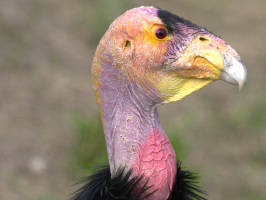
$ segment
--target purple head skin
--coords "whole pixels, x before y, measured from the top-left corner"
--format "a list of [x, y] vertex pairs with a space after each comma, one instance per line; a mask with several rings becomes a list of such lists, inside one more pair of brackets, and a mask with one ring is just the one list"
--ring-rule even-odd
[[[102, 116], [110, 166], [112, 175], [122, 166], [126, 166], [129, 169], [133, 169], [133, 176], [140, 175], [144, 173], [145, 177], [149, 178], [152, 184], [164, 191], [159, 193], [162, 197], [156, 197], [163, 200], [169, 192], [169, 186], [171, 189], [176, 172], [176, 162], [175, 153], [161, 125], [156, 107], [162, 100], [152, 93], [149, 93], [134, 81], [130, 81], [127, 76], [116, 68], [112, 68], [107, 64], [103, 64], [102, 68], [104, 71], [100, 77], [101, 84], [101, 102]], [[153, 192], [153, 188], [146, 192]], [[147, 180], [143, 178], [143, 183]]]
[[[126, 171], [133, 169], [132, 176], [144, 176], [143, 180], [136, 189], [144, 184], [148, 179], [148, 184], [153, 186], [142, 195], [157, 190], [149, 199], [163, 200], [167, 199], [174, 183], [177, 169], [175, 152], [161, 125], [157, 110], [158, 105], [178, 100], [195, 91], [219, 79], [234, 81], [243, 87], [246, 79], [246, 72], [245, 68], [236, 52], [222, 40], [201, 27], [168, 12], [152, 7], [140, 7], [128, 11], [113, 22], [100, 42], [96, 51], [92, 66], [92, 77], [93, 87], [103, 122], [111, 174], [114, 176], [119, 167], [126, 167]], [[166, 31], [166, 36], [161, 38], [157, 30]], [[225, 62], [228, 67], [224, 68]]]

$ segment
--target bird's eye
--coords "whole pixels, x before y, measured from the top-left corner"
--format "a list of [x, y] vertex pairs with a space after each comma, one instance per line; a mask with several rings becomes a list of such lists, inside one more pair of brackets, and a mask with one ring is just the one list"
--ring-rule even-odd
[[164, 39], [167, 35], [167, 30], [163, 27], [158, 27], [156, 28], [154, 33], [157, 38], [160, 39]]

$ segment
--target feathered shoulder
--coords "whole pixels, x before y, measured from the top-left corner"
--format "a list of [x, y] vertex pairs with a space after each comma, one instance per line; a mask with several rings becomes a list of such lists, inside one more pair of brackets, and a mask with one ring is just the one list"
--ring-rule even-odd
[[[141, 188], [137, 191], [135, 190], [136, 186], [144, 176], [135, 177], [130, 179], [133, 170], [129, 170], [124, 176], [124, 168], [120, 168], [115, 174], [114, 178], [111, 178], [110, 168], [109, 165], [102, 165], [97, 172], [90, 176], [85, 178], [81, 182], [86, 182], [86, 184], [78, 190], [76, 191], [72, 200], [144, 200], [149, 196], [151, 196], [157, 192], [155, 190], [144, 197], [140, 198], [141, 194], [153, 186], [148, 186], [148, 182]], [[196, 185], [197, 183], [196, 181], [198, 177], [193, 173], [181, 169], [181, 162], [177, 164], [177, 169], [178, 167], [175, 183], [171, 192], [170, 196], [167, 200], [207, 200], [201, 195], [206, 195], [206, 193]]]

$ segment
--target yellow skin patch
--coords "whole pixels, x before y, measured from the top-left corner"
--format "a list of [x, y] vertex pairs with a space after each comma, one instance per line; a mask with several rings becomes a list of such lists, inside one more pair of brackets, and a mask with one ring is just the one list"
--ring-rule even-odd
[[220, 79], [220, 74], [224, 67], [223, 60], [221, 56], [221, 51], [229, 53], [234, 56], [238, 56], [234, 49], [227, 45], [219, 38], [215, 36], [211, 35], [200, 35], [194, 39], [186, 50], [183, 52], [181, 57], [175, 62], [170, 64], [167, 68], [171, 68], [170, 69], [167, 74], [163, 76], [159, 84], [159, 89], [163, 94], [162, 99], [166, 102], [171, 102], [179, 100], [186, 96], [215, 81]]
[[[237, 56], [237, 53], [221, 39], [211, 34], [199, 35], [191, 41], [189, 46], [182, 52], [177, 52], [178, 60], [168, 65], [162, 65], [165, 60], [164, 55], [170, 45], [169, 40], [173, 39], [173, 35], [168, 35], [163, 39], [157, 39], [154, 33], [157, 27], [164, 27], [164, 25], [158, 17], [153, 17], [145, 13], [139, 13], [135, 15], [131, 13], [126, 13], [117, 19], [110, 27], [101, 41], [95, 55], [92, 68], [93, 82], [94, 88], [99, 106], [101, 101], [99, 90], [101, 84], [97, 77], [102, 73], [101, 67], [102, 61], [110, 62], [106, 56], [105, 52], [108, 52], [108, 55], [113, 58], [112, 62], [112, 66], [121, 69], [131, 82], [135, 81], [144, 88], [153, 87], [164, 102], [171, 102], [179, 100], [197, 90], [215, 81], [220, 79], [220, 72], [223, 68], [223, 60], [221, 56], [221, 51], [229, 53], [233, 56]], [[140, 18], [137, 20], [131, 20], [134, 18]], [[148, 93], [153, 91], [147, 90]]]
[[[130, 80], [135, 80], [145, 88], [146, 83], [157, 89], [161, 93], [161, 97], [164, 102], [171, 102], [179, 100], [197, 90], [215, 81], [220, 79], [220, 72], [223, 68], [223, 60], [220, 53], [222, 51], [237, 55], [235, 51], [231, 47], [227, 45], [219, 38], [213, 35], [200, 35], [192, 41], [189, 47], [185, 50], [177, 61], [171, 64], [173, 70], [162, 69], [163, 56], [167, 50], [169, 43], [167, 42], [173, 38], [169, 35], [163, 39], [156, 38], [155, 31], [157, 27], [165, 27], [158, 18], [145, 18], [145, 20], [134, 22], [127, 22], [126, 31], [132, 38], [128, 39], [131, 43], [131, 49], [126, 50], [126, 46], [123, 53], [129, 54], [126, 58], [132, 56], [132, 51], [134, 48], [134, 59], [127, 59], [122, 66], [123, 71], [127, 74]], [[200, 40], [204, 37], [205, 41]]]

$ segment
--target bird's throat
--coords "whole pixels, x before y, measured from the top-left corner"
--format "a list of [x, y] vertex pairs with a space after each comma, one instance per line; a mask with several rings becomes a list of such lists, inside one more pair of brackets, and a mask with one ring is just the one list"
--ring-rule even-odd
[[[111, 69], [107, 66], [103, 66], [104, 72], [100, 76], [101, 85], [94, 85], [94, 90], [100, 95], [99, 106], [100, 106], [106, 141], [109, 161], [112, 176], [114, 176], [120, 167], [126, 167], [125, 172], [131, 169], [133, 170], [132, 176], [143, 176], [142, 183], [137, 187], [142, 187], [148, 179], [148, 186], [152, 186], [146, 193], [156, 190], [156, 200], [165, 200], [166, 196], [169, 196], [176, 174], [176, 160], [175, 153], [170, 142], [163, 129], [160, 122], [155, 102], [149, 99], [157, 99], [149, 96], [154, 94], [143, 91], [135, 84], [129, 81], [120, 71], [113, 68]], [[149, 198], [153, 200], [154, 196]], [[121, 78], [117, 79], [118, 75]]]
[[[148, 136], [138, 146], [135, 161], [132, 166], [133, 170], [136, 175], [144, 175], [144, 178], [142, 184], [145, 184], [145, 181], [148, 180], [148, 185], [154, 185], [148, 192], [153, 192], [151, 191], [157, 190], [156, 199], [165, 200], [165, 198], [169, 196], [169, 192], [171, 191], [174, 179], [173, 179], [176, 175], [176, 160], [175, 153], [169, 140], [166, 136], [165, 133], [158, 129], [146, 135]], [[154, 197], [150, 197], [150, 199], [154, 199]]]
[[[117, 112], [110, 123], [105, 122], [105, 126], [104, 126], [108, 152], [109, 161], [111, 169], [111, 173], [113, 176], [120, 166], [125, 167], [127, 172], [131, 168], [133, 171], [132, 177], [144, 175], [139, 187], [142, 187], [148, 179], [148, 186], [153, 185], [144, 195], [153, 191], [156, 190], [156, 199], [161, 200], [165, 200], [165, 196], [168, 196], [173, 184], [176, 173], [176, 159], [174, 150], [168, 138], [162, 128], [158, 118], [157, 109], [153, 110], [153, 119], [146, 119], [147, 115], [138, 113], [132, 112], [125, 108], [121, 108], [123, 109]], [[150, 125], [149, 121], [155, 122]], [[111, 123], [113, 127], [110, 127]], [[149, 197], [152, 199], [155, 197]]]

